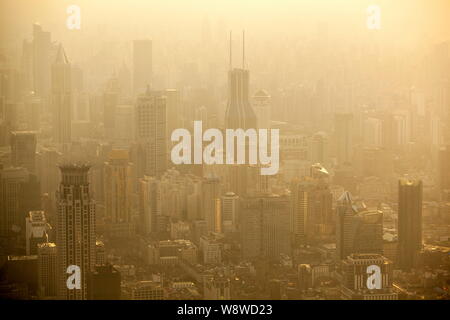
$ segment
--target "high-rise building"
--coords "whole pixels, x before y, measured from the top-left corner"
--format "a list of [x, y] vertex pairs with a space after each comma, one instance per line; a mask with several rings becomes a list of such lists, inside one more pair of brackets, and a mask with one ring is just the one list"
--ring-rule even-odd
[[242, 254], [244, 259], [250, 259], [262, 256], [271, 259], [280, 259], [280, 254], [290, 255], [291, 251], [291, 199], [286, 195], [268, 195], [264, 196], [247, 197], [242, 199], [240, 207], [241, 217], [241, 234]]
[[52, 105], [54, 117], [53, 121], [54, 133], [53, 137], [57, 143], [70, 143], [72, 138], [71, 130], [72, 118], [72, 103], [71, 66], [64, 50], [60, 43], [56, 57], [51, 69], [51, 79]]
[[[345, 300], [398, 300], [398, 294], [394, 291], [392, 286], [393, 282], [393, 267], [391, 261], [379, 254], [352, 254], [343, 261], [342, 270], [343, 274], [341, 288], [341, 298]], [[368, 278], [376, 276], [372, 271], [368, 272], [368, 267], [375, 266], [379, 268], [381, 273], [380, 288], [369, 288], [367, 283], [372, 281]]]
[[375, 210], [368, 210], [365, 208], [359, 208], [354, 202], [349, 192], [345, 192], [338, 201], [337, 209], [336, 252], [336, 257], [338, 261], [344, 260], [348, 256], [354, 253], [363, 254], [381, 254], [383, 251], [383, 216], [381, 211]]
[[57, 249], [55, 244], [50, 242], [46, 242], [38, 244], [37, 248], [38, 264], [38, 295], [43, 298], [48, 298], [50, 297], [55, 298], [58, 296], [58, 292], [57, 288], [58, 284], [58, 280]]
[[[57, 197], [58, 212], [57, 213], [57, 236], [59, 283], [59, 299], [76, 300], [84, 300], [88, 298], [87, 285], [87, 275], [92, 271], [95, 264], [96, 247], [95, 230], [95, 203], [91, 197], [88, 176], [89, 166], [72, 164], [70, 165], [64, 165], [60, 167], [62, 179]], [[81, 273], [81, 289], [68, 289], [66, 283], [68, 277], [67, 268], [72, 265], [79, 266]]]
[[399, 267], [403, 270], [408, 271], [416, 266], [417, 256], [422, 247], [422, 181], [418, 180], [402, 179], [399, 182], [398, 215], [398, 241]]
[[111, 234], [111, 236], [129, 236], [131, 220], [132, 190], [132, 164], [129, 162], [128, 151], [126, 150], [113, 149], [110, 154], [108, 161], [104, 164], [105, 172], [104, 176], [105, 206], [105, 211], [108, 225], [115, 225], [114, 230], [122, 232]]
[[36, 176], [29, 173], [27, 169], [23, 168], [8, 168], [0, 171], [0, 235], [6, 237], [13, 237], [18, 235], [22, 235], [22, 244], [25, 238], [25, 219], [30, 211], [41, 209], [40, 188]]
[[26, 219], [26, 255], [35, 255], [37, 252], [38, 244], [48, 242], [48, 229], [50, 228], [46, 220], [44, 211], [30, 211], [29, 215]]
[[223, 227], [223, 232], [233, 232], [237, 231], [238, 226], [239, 210], [239, 196], [232, 192], [228, 192], [221, 197], [221, 207], [222, 213], [221, 215]]
[[152, 40], [133, 40], [133, 89], [135, 94], [142, 93], [148, 86], [152, 84]]
[[167, 170], [167, 149], [166, 128], [167, 124], [166, 119], [166, 98], [161, 92], [151, 92], [148, 88], [145, 94], [140, 95], [137, 101], [135, 113], [136, 123], [136, 137], [138, 141], [138, 145], [139, 149], [137, 163], [138, 176], [141, 177], [145, 174], [146, 175], [159, 177]]
[[215, 177], [211, 177], [209, 178], [205, 178], [202, 184], [202, 208], [203, 216], [207, 226], [207, 230], [211, 232], [220, 232], [222, 221], [220, 218], [221, 217], [220, 206], [221, 188], [220, 179]]
[[229, 84], [228, 102], [225, 115], [225, 124], [227, 129], [235, 129], [240, 128], [244, 129], [253, 128], [257, 128], [257, 120], [256, 115], [249, 101], [249, 71], [245, 69], [240, 69], [236, 68], [228, 71], [228, 86]]
[[11, 142], [11, 162], [14, 167], [23, 167], [27, 169], [31, 173], [36, 173], [36, 142], [37, 144], [36, 135], [34, 132], [26, 131], [13, 131], [10, 136]]
[[89, 273], [88, 278], [88, 300], [120, 300], [121, 296], [121, 276], [119, 271], [115, 269], [112, 265], [108, 264], [106, 265], [96, 265], [93, 271]]

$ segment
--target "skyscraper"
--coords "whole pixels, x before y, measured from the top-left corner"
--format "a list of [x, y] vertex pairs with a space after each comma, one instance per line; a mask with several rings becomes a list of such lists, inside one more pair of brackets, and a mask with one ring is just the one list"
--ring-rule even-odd
[[58, 294], [58, 282], [57, 253], [56, 244], [49, 242], [45, 242], [38, 245], [37, 249], [38, 261], [38, 295], [42, 298], [46, 298], [51, 297], [56, 298]]
[[211, 177], [209, 178], [205, 178], [202, 184], [203, 201], [202, 208], [203, 216], [207, 226], [207, 230], [211, 232], [218, 232], [220, 228], [216, 228], [222, 225], [220, 210], [220, 204], [221, 190], [220, 179], [215, 177]]
[[249, 101], [249, 70], [236, 68], [228, 71], [228, 86], [229, 84], [228, 102], [225, 115], [225, 124], [227, 129], [235, 129], [240, 128], [244, 129], [253, 128], [257, 128], [257, 120], [256, 115]]
[[237, 231], [239, 214], [239, 196], [232, 192], [228, 192], [221, 197], [221, 206], [222, 214], [221, 214], [223, 226], [223, 232], [232, 232]]
[[360, 207], [354, 202], [350, 193], [347, 191], [339, 198], [337, 206], [336, 243], [336, 257], [338, 261], [342, 261], [352, 254], [381, 254], [383, 251], [383, 224], [382, 226], [383, 217], [382, 212], [377, 210], [369, 210], [364, 207]]
[[271, 107], [270, 102], [271, 96], [264, 90], [259, 90], [252, 96], [252, 105], [256, 115], [258, 128], [265, 129], [270, 129], [271, 125]]
[[167, 170], [167, 150], [166, 127], [167, 123], [166, 118], [166, 98], [161, 92], [151, 92], [148, 87], [144, 94], [140, 95], [137, 101], [135, 113], [136, 121], [136, 135], [138, 142], [139, 151], [137, 156], [138, 165], [137, 163], [138, 176], [146, 175], [159, 177]]
[[113, 226], [111, 236], [129, 236], [131, 217], [132, 179], [132, 168], [129, 159], [127, 150], [112, 149], [108, 160], [105, 164], [104, 184], [105, 198], [105, 208], [107, 221], [110, 226]]
[[[89, 165], [64, 165], [60, 167], [62, 179], [57, 197], [58, 212], [57, 213], [57, 239], [58, 255], [59, 295], [60, 299], [77, 300], [82, 300], [87, 299], [87, 276], [93, 268], [95, 264], [95, 247], [96, 243], [95, 234], [95, 204], [91, 197], [88, 179]], [[81, 289], [68, 289], [66, 283], [69, 276], [66, 272], [68, 267], [72, 265], [79, 266], [81, 273]]]
[[29, 215], [26, 219], [26, 255], [35, 255], [37, 252], [38, 244], [48, 242], [48, 232], [49, 226], [47, 223], [44, 211], [30, 211]]
[[152, 84], [152, 40], [133, 40], [133, 89], [135, 94], [142, 93], [146, 88], [148, 86]]
[[438, 170], [439, 180], [439, 187], [441, 194], [442, 199], [445, 201], [450, 201], [450, 197], [449, 199], [445, 198], [450, 196], [450, 145], [447, 145], [439, 150], [439, 166]]
[[36, 135], [34, 132], [26, 131], [13, 131], [10, 136], [11, 142], [11, 162], [14, 167], [23, 167], [27, 169], [31, 173], [36, 173], [36, 142], [37, 144]]
[[41, 206], [40, 199], [40, 188], [36, 176], [29, 174], [26, 168], [8, 168], [0, 171], [0, 236], [12, 236], [21, 234], [24, 242], [25, 236], [25, 219], [30, 211], [35, 210], [39, 210]]
[[72, 99], [71, 70], [71, 66], [67, 57], [61, 44], [60, 43], [56, 57], [51, 69], [51, 77], [52, 105], [54, 117], [53, 121], [54, 133], [53, 137], [57, 143], [70, 143], [71, 140]]
[[417, 256], [422, 247], [422, 180], [400, 179], [399, 181], [398, 216], [398, 241], [399, 267], [402, 269], [407, 271], [415, 267]]
[[103, 120], [105, 132], [105, 137], [110, 140], [114, 138], [115, 134], [114, 134], [116, 114], [116, 109], [119, 102], [119, 83], [117, 78], [113, 76], [107, 83], [107, 87], [103, 95], [103, 112], [104, 120]]

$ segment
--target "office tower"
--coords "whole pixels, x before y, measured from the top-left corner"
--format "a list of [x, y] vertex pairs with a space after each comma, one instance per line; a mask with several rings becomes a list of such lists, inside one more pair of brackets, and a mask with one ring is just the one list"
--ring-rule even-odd
[[121, 276], [119, 271], [115, 269], [111, 264], [107, 264], [105, 265], [96, 265], [93, 271], [89, 273], [88, 278], [88, 300], [120, 300], [121, 296]]
[[302, 245], [308, 242], [325, 237], [333, 233], [334, 227], [334, 222], [332, 208], [332, 194], [329, 185], [329, 175], [326, 169], [318, 163], [310, 167], [310, 177], [306, 177], [301, 181], [294, 183], [291, 189], [293, 193], [293, 222], [294, 242], [298, 245]]
[[38, 267], [38, 293], [39, 297], [44, 298], [50, 298], [48, 297], [56, 298], [58, 294], [57, 285], [58, 287], [58, 280], [57, 249], [55, 243], [48, 242], [44, 242], [37, 245]]
[[160, 92], [151, 92], [147, 87], [147, 91], [138, 98], [135, 111], [136, 125], [136, 137], [138, 141], [139, 152], [137, 154], [138, 159], [137, 168], [139, 177], [146, 175], [160, 177], [167, 169], [167, 160], [166, 117], [166, 98]]
[[200, 243], [199, 247], [203, 254], [203, 264], [220, 264], [222, 261], [222, 244], [216, 238], [213, 234], [208, 234], [200, 237]]
[[23, 239], [20, 243], [24, 243], [25, 235], [25, 219], [30, 211], [39, 210], [41, 206], [40, 199], [40, 188], [36, 176], [32, 175], [24, 168], [7, 168], [0, 171], [0, 220], [0, 235], [6, 237], [13, 237], [21, 234]]
[[253, 95], [252, 100], [252, 106], [255, 112], [257, 121], [258, 128], [265, 129], [270, 129], [271, 125], [271, 104], [270, 102], [271, 98], [269, 94], [264, 90], [259, 90]]
[[[392, 286], [393, 282], [393, 267], [391, 261], [379, 254], [352, 254], [343, 261], [342, 268], [343, 278], [342, 276], [341, 293], [341, 298], [345, 300], [398, 300], [398, 294], [394, 291]], [[368, 289], [367, 283], [373, 271], [367, 272], [368, 267], [375, 266], [380, 267], [381, 275], [381, 289]]]
[[282, 254], [287, 255], [291, 255], [291, 230], [290, 226], [291, 218], [291, 199], [287, 196], [272, 195], [264, 198], [262, 205], [262, 254], [266, 257], [278, 261]]
[[353, 220], [354, 239], [353, 242], [353, 253], [370, 253], [383, 254], [383, 215], [381, 211], [377, 210], [364, 210], [354, 215]]
[[310, 186], [308, 182], [304, 181], [304, 182], [295, 183], [292, 189], [293, 205], [293, 213], [292, 217], [293, 229], [293, 238], [295, 246], [306, 244], [307, 238], [307, 223], [309, 207], [310, 207], [308, 199], [309, 194]]
[[104, 165], [105, 175], [104, 173], [105, 211], [105, 215], [108, 223], [111, 227], [111, 236], [129, 236], [131, 231], [132, 199], [132, 166], [129, 161], [128, 150], [113, 149], [110, 154], [108, 160]]
[[229, 87], [228, 98], [228, 102], [225, 115], [225, 125], [227, 129], [232, 129], [243, 128], [241, 129], [257, 128], [257, 119], [249, 100], [249, 72], [248, 70], [236, 68], [228, 71], [228, 83]]
[[353, 205], [353, 200], [351, 194], [346, 190], [340, 197], [337, 202], [336, 213], [337, 211], [336, 238], [336, 257], [338, 262], [344, 259], [348, 256], [353, 253], [354, 236], [352, 230], [353, 217], [356, 213], [356, 210]]
[[152, 40], [133, 40], [133, 89], [135, 94], [142, 93], [148, 86], [152, 84]]
[[106, 255], [104, 243], [102, 241], [98, 240], [96, 240], [95, 251], [95, 261], [96, 265], [101, 265], [105, 264], [106, 260], [105, 254]]
[[350, 163], [352, 162], [353, 152], [353, 114], [336, 114], [334, 120], [335, 128], [334, 126], [336, 149], [336, 153], [337, 159], [339, 164]]
[[54, 133], [53, 137], [56, 142], [64, 144], [71, 142], [72, 134], [71, 136], [72, 103], [71, 66], [67, 57], [61, 44], [60, 43], [56, 57], [51, 69], [51, 101], [54, 117], [53, 121]]
[[442, 200], [446, 201], [450, 201], [450, 199], [445, 199], [445, 195], [450, 193], [450, 145], [447, 145], [439, 150], [439, 165], [438, 169], [439, 181], [439, 187], [441, 194]]
[[204, 300], [231, 300], [230, 286], [231, 288], [231, 282], [229, 278], [225, 276], [221, 275], [207, 275], [204, 280]]
[[36, 172], [36, 135], [34, 132], [24, 131], [13, 131], [10, 136], [11, 142], [11, 162], [14, 167], [23, 167], [27, 169], [31, 174]]
[[48, 241], [48, 230], [50, 227], [47, 222], [46, 217], [44, 211], [30, 211], [29, 215], [26, 219], [26, 255], [36, 255], [37, 251], [38, 244], [43, 243]]
[[291, 252], [291, 201], [288, 196], [270, 195], [265, 196], [259, 196], [243, 198], [240, 206], [241, 218], [241, 242], [242, 254], [244, 259], [252, 259], [258, 257], [263, 257], [271, 259], [279, 260], [281, 254], [285, 254], [289, 255]]
[[422, 248], [422, 180], [413, 180], [404, 178], [399, 180], [398, 216], [398, 239], [399, 267], [403, 270], [408, 271], [415, 267], [417, 255]]
[[[58, 211], [57, 216], [57, 236], [58, 258], [59, 280], [59, 299], [76, 300], [83, 300], [87, 299], [87, 276], [95, 264], [95, 204], [91, 197], [88, 179], [89, 166], [85, 165], [68, 164], [60, 167], [62, 178], [57, 198]], [[72, 265], [79, 266], [81, 273], [81, 289], [68, 289], [66, 283], [68, 277], [67, 268]]]
[[239, 196], [232, 192], [228, 192], [221, 197], [221, 206], [222, 214], [221, 214], [223, 226], [223, 230], [225, 233], [230, 232], [236, 232], [238, 227], [239, 211]]
[[43, 31], [42, 27], [38, 24], [34, 24], [33, 27], [33, 41], [32, 39], [33, 55], [32, 63], [33, 69], [33, 90], [38, 96], [42, 97], [46, 97], [49, 92], [50, 84], [50, 61], [52, 45], [51, 42], [51, 36], [50, 32]]
[[336, 238], [336, 257], [338, 261], [343, 260], [351, 254], [356, 253], [367, 254], [371, 253], [380, 255], [383, 251], [383, 216], [381, 211], [377, 210], [369, 210], [363, 207], [359, 208], [357, 204], [353, 200], [349, 192], [344, 192], [338, 201], [336, 211], [337, 211]]
[[142, 234], [147, 235], [153, 232], [156, 232], [157, 224], [157, 216], [161, 215], [161, 199], [160, 182], [155, 178], [146, 176], [140, 180], [139, 189], [139, 207], [140, 219], [141, 223], [139, 227], [139, 230]]
[[218, 232], [217, 227], [219, 225], [223, 222], [219, 220], [220, 214], [220, 206], [221, 188], [220, 179], [215, 177], [211, 177], [209, 178], [205, 178], [202, 183], [202, 210], [203, 216], [207, 226], [207, 230], [211, 232]]
[[117, 106], [119, 102], [119, 86], [118, 79], [113, 76], [108, 82], [105, 91], [103, 95], [103, 122], [105, 131], [105, 135], [106, 139], [111, 140], [114, 138], [115, 124], [116, 116], [116, 112]]

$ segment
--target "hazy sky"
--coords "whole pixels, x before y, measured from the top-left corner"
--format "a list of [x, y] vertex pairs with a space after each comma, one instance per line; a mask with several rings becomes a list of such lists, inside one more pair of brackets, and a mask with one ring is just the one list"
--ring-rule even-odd
[[103, 29], [107, 32], [125, 29], [140, 36], [153, 37], [155, 32], [175, 29], [179, 33], [194, 31], [200, 27], [202, 21], [207, 18], [213, 23], [222, 23], [223, 27], [237, 29], [244, 28], [267, 32], [276, 32], [295, 33], [300, 30], [307, 30], [319, 22], [326, 22], [331, 30], [340, 30], [351, 33], [358, 26], [365, 26], [366, 14], [365, 10], [369, 4], [378, 4], [382, 10], [382, 31], [394, 37], [421, 37], [433, 41], [439, 41], [450, 38], [450, 1], [446, 0], [299, 0], [69, 0], [0, 0], [1, 33], [8, 38], [15, 37], [22, 38], [30, 33], [32, 21], [39, 22], [56, 36], [69, 30], [65, 30], [66, 10], [68, 5], [75, 4], [80, 6], [82, 13], [82, 29], [89, 30]]

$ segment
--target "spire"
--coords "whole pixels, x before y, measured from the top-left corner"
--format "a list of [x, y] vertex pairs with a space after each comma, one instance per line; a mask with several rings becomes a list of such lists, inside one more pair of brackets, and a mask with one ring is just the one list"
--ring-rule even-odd
[[56, 54], [55, 64], [69, 64], [69, 60], [68, 60], [63, 47], [61, 43], [60, 43], [58, 47], [57, 56]]

